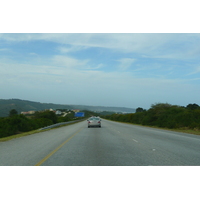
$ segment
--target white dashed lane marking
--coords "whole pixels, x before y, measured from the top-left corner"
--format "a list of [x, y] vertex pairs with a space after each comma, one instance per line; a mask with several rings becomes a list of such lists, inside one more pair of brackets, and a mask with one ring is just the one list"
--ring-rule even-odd
[[131, 139], [135, 142], [138, 143], [138, 141], [134, 139]]

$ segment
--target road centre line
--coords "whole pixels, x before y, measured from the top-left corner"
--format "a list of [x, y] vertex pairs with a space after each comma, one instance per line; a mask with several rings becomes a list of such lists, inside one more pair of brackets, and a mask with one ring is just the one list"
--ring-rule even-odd
[[40, 166], [42, 164], [55, 153], [64, 145], [71, 140], [74, 136], [80, 132], [83, 128], [80, 129], [76, 132], [69, 138], [64, 142], [60, 145], [54, 150], [45, 157], [34, 166]]

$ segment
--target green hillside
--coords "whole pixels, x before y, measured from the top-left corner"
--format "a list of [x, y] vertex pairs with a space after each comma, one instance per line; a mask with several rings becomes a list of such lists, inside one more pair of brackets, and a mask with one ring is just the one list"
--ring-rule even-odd
[[111, 107], [97, 106], [77, 105], [67, 105], [61, 104], [45, 103], [35, 102], [26, 100], [14, 99], [0, 99], [0, 117], [6, 117], [9, 115], [9, 111], [13, 109], [17, 110], [18, 112], [19, 113], [29, 111], [38, 111], [48, 109], [74, 109], [87, 110], [99, 112], [107, 111], [116, 112], [127, 113], [131, 113], [135, 112], [135, 109], [131, 108], [117, 107]]

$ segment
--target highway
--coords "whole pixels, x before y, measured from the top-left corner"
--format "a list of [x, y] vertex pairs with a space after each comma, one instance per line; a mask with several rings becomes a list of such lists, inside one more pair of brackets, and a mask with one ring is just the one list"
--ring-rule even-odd
[[66, 126], [11, 140], [4, 142], [0, 142], [0, 166], [200, 166], [200, 136], [176, 132], [140, 126], [110, 121], [102, 119], [102, 128], [87, 128], [87, 121], [78, 122], [78, 123]]

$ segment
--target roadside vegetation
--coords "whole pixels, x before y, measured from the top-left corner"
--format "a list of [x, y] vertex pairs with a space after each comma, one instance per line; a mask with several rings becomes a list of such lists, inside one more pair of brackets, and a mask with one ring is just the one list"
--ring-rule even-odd
[[[38, 132], [38, 129], [58, 123], [72, 121], [78, 119], [74, 117], [74, 112], [70, 110], [70, 113], [65, 116], [60, 115], [56, 115], [55, 112], [47, 110], [45, 111], [36, 112], [32, 115], [28, 115], [18, 114], [18, 112], [14, 109], [13, 108], [10, 112], [8, 117], [0, 117], [0, 138], [3, 138], [16, 135], [24, 135], [22, 134], [23, 132], [25, 136], [26, 135], [32, 134]], [[89, 111], [85, 111], [85, 117], [87, 117], [93, 115], [93, 113]]]
[[196, 104], [189, 104], [185, 107], [174, 105], [173, 105], [166, 103], [156, 103], [158, 104], [153, 104], [149, 110], [146, 110], [140, 107], [136, 109], [136, 113], [122, 114], [118, 114], [106, 115], [104, 118], [116, 121], [122, 122], [126, 122], [140, 125], [144, 125], [154, 127], [165, 128], [173, 130], [181, 130], [184, 132], [196, 134], [200, 134], [200, 106]]

